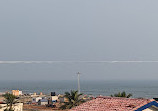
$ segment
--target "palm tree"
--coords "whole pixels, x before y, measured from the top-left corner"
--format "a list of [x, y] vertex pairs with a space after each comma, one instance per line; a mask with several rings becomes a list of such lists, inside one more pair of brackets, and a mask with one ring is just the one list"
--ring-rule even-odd
[[122, 97], [129, 98], [133, 95], [132, 94], [128, 94], [128, 96], [125, 91], [121, 92], [120, 92], [110, 96], [113, 97]]
[[62, 109], [71, 109], [71, 108], [79, 105], [84, 102], [86, 102], [80, 97], [84, 94], [78, 94], [78, 91], [76, 91], [72, 90], [69, 94], [69, 92], [65, 92], [65, 96], [64, 96], [67, 100], [68, 101], [63, 103], [65, 104], [60, 107]]
[[[16, 98], [18, 98], [14, 95], [9, 93], [7, 93], [2, 96], [5, 98], [5, 102], [7, 105], [7, 107], [5, 111], [14, 111], [12, 107], [13, 105], [13, 104], [17, 103]], [[9, 107], [9, 108], [8, 109], [8, 107]]]

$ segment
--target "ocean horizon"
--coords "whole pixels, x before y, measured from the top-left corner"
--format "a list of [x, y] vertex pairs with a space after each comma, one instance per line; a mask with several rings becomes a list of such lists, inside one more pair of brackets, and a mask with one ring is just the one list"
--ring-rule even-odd
[[[109, 96], [112, 94], [114, 94], [119, 92], [126, 91], [127, 93], [131, 93], [134, 95], [131, 97], [136, 98], [154, 98], [158, 97], [158, 81], [152, 80], [154, 81], [144, 80], [132, 80], [128, 81], [113, 80], [109, 81], [111, 80], [104, 81], [106, 80], [81, 80], [81, 93], [95, 95], [93, 96], [98, 96], [100, 95], [105, 96]], [[23, 91], [23, 93], [35, 93], [33, 92], [39, 93], [41, 92], [45, 94], [49, 94], [52, 92], [56, 92], [56, 94], [64, 94], [64, 92], [73, 90], [77, 90], [77, 81], [73, 80], [64, 80], [58, 81], [60, 80], [44, 81], [25, 81], [19, 80], [21, 81], [0, 81], [0, 92], [4, 92], [18, 89]]]

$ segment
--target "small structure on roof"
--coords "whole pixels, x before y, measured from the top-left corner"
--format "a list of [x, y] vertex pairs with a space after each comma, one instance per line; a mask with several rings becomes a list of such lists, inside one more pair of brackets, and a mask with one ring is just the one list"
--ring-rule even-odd
[[70, 111], [158, 111], [158, 103], [152, 99], [145, 99], [131, 98], [115, 97], [109, 97], [103, 96], [101, 97], [97, 97], [94, 99], [86, 102], [82, 104], [71, 109]]

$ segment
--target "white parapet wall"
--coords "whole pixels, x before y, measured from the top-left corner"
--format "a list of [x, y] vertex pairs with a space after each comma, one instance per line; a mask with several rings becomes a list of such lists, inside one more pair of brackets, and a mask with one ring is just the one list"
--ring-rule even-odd
[[[13, 105], [13, 110], [16, 111], [23, 111], [23, 103], [17, 103]], [[0, 104], [0, 111], [4, 111], [7, 107], [7, 104]]]

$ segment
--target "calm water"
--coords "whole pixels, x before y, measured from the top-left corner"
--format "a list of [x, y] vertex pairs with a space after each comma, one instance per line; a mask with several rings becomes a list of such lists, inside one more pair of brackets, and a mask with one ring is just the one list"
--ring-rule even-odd
[[[128, 81], [124, 82], [118, 81], [81, 81], [81, 92], [82, 92], [86, 94], [92, 94], [96, 96], [99, 95], [103, 95], [108, 96], [112, 94], [116, 93], [120, 91], [125, 91], [128, 93], [132, 93], [133, 95], [133, 97], [140, 97], [149, 98], [158, 97], [158, 82], [156, 81]], [[9, 91], [14, 90], [12, 89], [17, 89], [21, 90], [25, 93], [29, 93], [38, 92], [36, 93], [42, 92], [46, 94], [48, 94], [52, 91], [54, 91], [58, 94], [62, 94], [66, 91], [75, 90], [77, 89], [77, 83], [74, 81], [63, 81], [45, 82], [2, 82], [1, 80], [0, 85], [0, 92]]]

